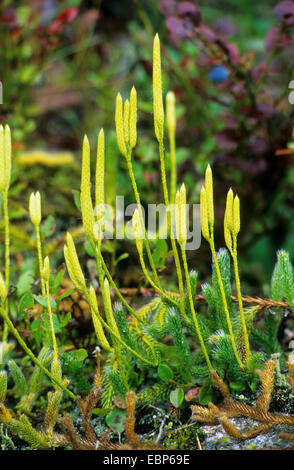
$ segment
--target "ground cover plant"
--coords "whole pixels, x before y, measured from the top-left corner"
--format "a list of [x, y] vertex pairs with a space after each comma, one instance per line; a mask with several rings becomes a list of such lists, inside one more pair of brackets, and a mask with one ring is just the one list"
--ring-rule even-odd
[[[189, 266], [188, 233], [190, 219], [185, 184], [178, 180], [176, 153], [176, 96], [171, 90], [163, 97], [162, 88], [160, 39], [156, 33], [153, 43], [153, 121], [165, 218], [155, 237], [149, 238], [140, 192], [134, 171], [134, 154], [140, 135], [137, 128], [137, 90], [133, 85], [126, 100], [118, 92], [115, 104], [115, 127], [117, 147], [130, 179], [134, 203], [131, 220], [123, 226], [124, 234], [132, 233], [131, 250], [136, 250], [144, 286], [134, 291], [120, 287], [105, 256], [115, 241], [108, 238], [107, 173], [105, 169], [105, 137], [103, 128], [98, 132], [95, 164], [88, 137], [83, 138], [80, 190], [74, 188], [75, 203], [80, 211], [83, 230], [67, 231], [64, 242], [64, 262], [56, 266], [52, 262], [46, 239], [50, 233], [52, 220], [42, 221], [42, 203], [47, 195], [36, 190], [29, 197], [28, 212], [34, 231], [33, 249], [36, 255], [17, 266], [11, 264], [11, 229], [9, 208], [13, 186], [13, 159], [11, 131], [7, 123], [0, 127], [0, 185], [4, 241], [3, 268], [0, 277], [1, 350], [0, 397], [1, 447], [12, 448], [121, 449], [201, 448], [201, 423], [220, 423], [232, 439], [243, 440], [267, 432], [276, 425], [294, 425], [291, 397], [294, 392], [292, 340], [294, 291], [293, 268], [286, 250], [279, 250], [268, 296], [252, 297], [243, 292], [238, 257], [238, 241], [242, 219], [237, 188], [222, 183], [226, 201], [222, 227], [224, 248], [217, 248], [213, 168], [208, 164], [201, 178], [200, 209], [202, 238], [210, 250], [207, 262], [212, 271], [206, 282], [198, 282], [198, 272]], [[230, 418], [248, 417], [259, 423], [243, 434]], [[140, 414], [141, 409], [154, 411], [168, 417], [161, 422], [147, 423]], [[172, 259], [177, 287], [169, 285], [166, 262]], [[84, 251], [80, 257], [81, 239], [86, 250], [90, 275], [85, 274]], [[284, 441], [293, 441], [293, 435], [288, 430], [280, 432]], [[272, 402], [276, 392], [282, 399]]]

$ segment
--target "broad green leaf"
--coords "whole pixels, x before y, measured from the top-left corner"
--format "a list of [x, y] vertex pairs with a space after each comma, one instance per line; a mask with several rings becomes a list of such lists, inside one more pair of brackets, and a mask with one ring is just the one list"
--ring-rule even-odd
[[[44, 307], [46, 308], [48, 304], [47, 303], [47, 298], [40, 295], [34, 295], [34, 299], [37, 300], [35, 301]], [[52, 309], [56, 309], [57, 305], [56, 302], [53, 297], [50, 296], [49, 298], [50, 302], [50, 305]]]
[[167, 383], [169, 380], [173, 379], [174, 375], [172, 370], [171, 369], [167, 364], [163, 363], [161, 363], [158, 368], [157, 371], [159, 377], [162, 381]]
[[28, 270], [20, 276], [16, 284], [17, 290], [18, 295], [21, 295], [30, 290], [34, 282], [34, 275], [33, 271], [29, 270]]
[[124, 431], [125, 427], [126, 415], [126, 410], [121, 409], [116, 407], [106, 416], [106, 423], [108, 427], [110, 427], [113, 432], [120, 434]]
[[204, 406], [213, 401], [214, 399], [214, 394], [212, 388], [208, 386], [203, 386], [200, 388], [199, 395], [199, 403]]
[[184, 399], [184, 392], [182, 388], [178, 388], [170, 392], [170, 401], [174, 407], [179, 408], [181, 405]]
[[23, 294], [19, 302], [18, 306], [18, 310], [21, 315], [23, 313], [25, 309], [31, 309], [34, 305], [34, 298], [31, 292], [27, 292]]

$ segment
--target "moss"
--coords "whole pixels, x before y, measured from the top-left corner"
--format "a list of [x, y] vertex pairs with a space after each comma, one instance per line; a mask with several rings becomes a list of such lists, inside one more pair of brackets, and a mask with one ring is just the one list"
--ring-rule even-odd
[[4, 425], [0, 425], [0, 450], [16, 450], [17, 447], [8, 433], [8, 432], [4, 427]]
[[187, 449], [193, 449], [196, 445], [196, 436], [195, 427], [184, 427], [178, 431], [173, 432], [172, 428], [174, 427], [174, 423], [170, 421], [165, 428], [165, 432], [168, 432], [163, 442], [164, 446], [169, 447], [167, 448], [173, 447], [173, 448], [182, 450]]
[[290, 414], [294, 414], [294, 395], [291, 390], [287, 387], [280, 387], [276, 389], [275, 389], [272, 395], [271, 403], [270, 407], [270, 411], [280, 412]]

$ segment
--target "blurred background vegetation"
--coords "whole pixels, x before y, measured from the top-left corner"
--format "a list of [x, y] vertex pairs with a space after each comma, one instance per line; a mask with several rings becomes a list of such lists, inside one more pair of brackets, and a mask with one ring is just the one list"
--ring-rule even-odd
[[[77, 229], [81, 224], [77, 201], [80, 181], [81, 144], [84, 132], [88, 134], [93, 148], [93, 165], [98, 131], [104, 126], [107, 143], [107, 202], [114, 204], [115, 194], [126, 196], [126, 204], [134, 201], [124, 159], [119, 156], [114, 133], [114, 108], [116, 93], [120, 91], [125, 99], [134, 83], [137, 89], [139, 101], [139, 142], [135, 150], [134, 165], [137, 181], [144, 204], [161, 201], [157, 146], [153, 131], [152, 100], [152, 42], [155, 32], [159, 33], [162, 46], [163, 79], [164, 91], [174, 90], [177, 100], [177, 146], [178, 182], [186, 181], [190, 202], [197, 203], [206, 165], [212, 162], [215, 179], [217, 246], [224, 246], [222, 228], [226, 194], [230, 186], [240, 195], [242, 214], [242, 232], [240, 236], [240, 265], [246, 293], [261, 294], [261, 287], [267, 289], [276, 257], [276, 250], [284, 246], [294, 256], [294, 171], [292, 147], [293, 107], [289, 101], [290, 83], [294, 78], [294, 1], [260, 0], [256, 2], [225, 0], [200, 0], [196, 1], [158, 0], [33, 0], [26, 2], [2, 0], [0, 4], [0, 40], [1, 46], [0, 79], [3, 85], [3, 102], [0, 116], [1, 122], [8, 122], [12, 128], [14, 155], [13, 184], [10, 193], [10, 212], [15, 266], [25, 267], [29, 263], [32, 231], [28, 216], [28, 202], [31, 191], [41, 190], [44, 216], [43, 232], [57, 267], [63, 262], [62, 251], [64, 231]], [[122, 255], [130, 249], [126, 242], [105, 244], [111, 266], [122, 286], [138, 285], [137, 257]], [[190, 267], [199, 270], [201, 282], [210, 274], [210, 253], [203, 242], [199, 250], [189, 253]], [[167, 258], [165, 273], [173, 275], [173, 267]], [[84, 259], [91, 276], [91, 263], [87, 254]], [[157, 247], [165, 257], [168, 253], [161, 245]]]

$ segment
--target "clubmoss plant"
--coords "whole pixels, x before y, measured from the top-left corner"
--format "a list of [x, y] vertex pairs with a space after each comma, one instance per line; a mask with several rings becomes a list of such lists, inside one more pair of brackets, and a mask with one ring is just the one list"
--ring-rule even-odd
[[[8, 291], [10, 280], [10, 228], [9, 221], [8, 198], [8, 193], [10, 185], [11, 175], [11, 136], [10, 127], [7, 125], [3, 128], [2, 124], [0, 127], [0, 192], [2, 197], [3, 205], [4, 226], [5, 238], [5, 282], [7, 291]], [[6, 340], [8, 331], [6, 324], [4, 328], [3, 341]], [[5, 305], [6, 313], [8, 313], [8, 303], [6, 300]]]
[[[184, 184], [176, 191], [175, 128], [175, 98], [172, 92], [168, 93], [166, 100], [168, 133], [171, 159], [170, 189], [168, 189], [164, 149], [164, 112], [162, 91], [160, 41], [156, 34], [153, 46], [153, 103], [155, 136], [158, 142], [163, 194], [167, 215], [167, 226], [178, 279], [179, 293], [166, 291], [156, 271], [142, 213], [140, 197], [132, 166], [132, 152], [137, 142], [137, 91], [132, 87], [129, 100], [123, 101], [119, 92], [116, 98], [115, 121], [118, 150], [126, 160], [137, 206], [132, 219], [133, 231], [140, 263], [146, 280], [160, 297], [154, 308], [152, 302], [141, 310], [137, 311], [125, 300], [110, 273], [102, 255], [103, 231], [103, 210], [95, 217], [91, 195], [90, 150], [88, 139], [84, 138], [83, 149], [81, 191], [81, 206], [84, 229], [95, 255], [106, 320], [99, 311], [93, 285], [88, 289], [80, 267], [73, 243], [68, 236], [65, 248], [65, 258], [70, 276], [77, 289], [81, 290], [90, 303], [99, 346], [112, 353], [108, 359], [116, 375], [112, 375], [113, 394], [123, 395], [129, 386], [130, 376], [129, 364], [135, 363], [144, 368], [146, 364], [161, 370], [159, 365], [165, 360], [180, 373], [180, 363], [188, 357], [192, 368], [187, 375], [205, 384], [209, 378], [209, 370], [226, 370], [232, 385], [239, 382], [241, 387], [253, 387], [258, 379], [253, 370], [265, 359], [262, 353], [250, 353], [249, 334], [253, 327], [253, 321], [259, 309], [255, 307], [244, 309], [240, 282], [237, 253], [237, 238], [240, 228], [240, 204], [238, 196], [234, 196], [231, 189], [228, 194], [224, 223], [225, 241], [233, 262], [237, 294], [238, 311], [232, 299], [229, 252], [223, 250], [215, 252], [214, 227], [213, 174], [208, 164], [205, 174], [205, 183], [200, 194], [202, 235], [210, 245], [213, 262], [212, 286], [204, 285], [203, 292], [209, 307], [209, 320], [195, 309], [196, 281], [197, 275], [189, 271], [186, 254], [187, 230], [186, 193]], [[98, 141], [95, 184], [96, 198], [95, 203], [102, 207], [104, 199], [104, 159], [105, 143], [100, 130]], [[187, 342], [185, 348], [181, 347], [179, 339], [184, 328], [199, 341], [200, 349], [192, 353]], [[174, 358], [169, 348], [163, 349], [159, 340], [168, 333], [172, 334], [178, 358]], [[112, 306], [110, 287], [112, 287], [122, 304]], [[144, 255], [145, 249], [152, 274], [148, 270]], [[170, 194], [174, 197], [174, 205], [170, 205]], [[69, 241], [74, 255], [69, 256]], [[176, 242], [177, 240], [182, 260], [181, 264]], [[124, 310], [130, 314], [129, 320]]]
[[[212, 286], [204, 285], [203, 292], [209, 306], [210, 318], [206, 319], [195, 307], [196, 283], [197, 275], [189, 270], [186, 253], [187, 231], [186, 192], [184, 183], [176, 192], [175, 139], [175, 100], [172, 92], [167, 95], [167, 121], [172, 162], [171, 167], [170, 194], [174, 196], [175, 205], [171, 205], [165, 165], [164, 142], [164, 113], [162, 93], [160, 43], [156, 34], [153, 47], [153, 100], [155, 136], [158, 141], [164, 203], [167, 211], [167, 226], [178, 279], [179, 293], [166, 291], [157, 275], [142, 214], [140, 197], [132, 166], [132, 151], [137, 141], [137, 91], [132, 88], [129, 100], [123, 101], [119, 93], [116, 98], [115, 121], [118, 149], [126, 160], [137, 206], [132, 219], [132, 226], [140, 263], [146, 280], [160, 297], [154, 307], [152, 302], [141, 310], [135, 311], [122, 295], [110, 273], [102, 254], [104, 215], [102, 210], [93, 209], [91, 195], [90, 150], [88, 139], [84, 138], [83, 149], [81, 191], [81, 206], [84, 229], [95, 255], [99, 281], [105, 312], [105, 320], [99, 310], [93, 285], [88, 288], [80, 267], [73, 241], [68, 234], [65, 256], [69, 274], [76, 288], [82, 292], [90, 303], [94, 326], [100, 347], [111, 353], [108, 357], [110, 373], [107, 380], [109, 397], [116, 394], [122, 396], [129, 387], [131, 372], [130, 363], [144, 369], [148, 365], [159, 370], [162, 362], [167, 360], [174, 370], [171, 375], [182, 373], [180, 364], [188, 358], [192, 368], [186, 375], [187, 380], [192, 377], [205, 384], [209, 378], [209, 370], [215, 369], [222, 371], [226, 370], [232, 384], [240, 382], [241, 387], [252, 386], [258, 379], [254, 372], [255, 367], [260, 366], [264, 355], [250, 352], [249, 335], [258, 308], [244, 309], [241, 291], [237, 257], [237, 236], [240, 229], [239, 199], [229, 190], [224, 225], [225, 241], [233, 260], [239, 311], [237, 311], [231, 297], [230, 260], [226, 251], [215, 252], [214, 223], [213, 181], [212, 170], [208, 164], [205, 175], [205, 183], [200, 194], [202, 235], [209, 242], [213, 260]], [[98, 139], [95, 186], [96, 205], [102, 206], [104, 199], [104, 154], [105, 148], [104, 135], [101, 130]], [[172, 334], [178, 357], [174, 357], [169, 347], [163, 349], [160, 339], [169, 333]], [[188, 341], [180, 342], [184, 329], [199, 342], [200, 349], [192, 353]], [[121, 303], [113, 306], [109, 287], [113, 288]], [[144, 255], [145, 249], [152, 274], [148, 270]], [[181, 264], [176, 242], [177, 240], [182, 260]], [[131, 315], [128, 319], [125, 312]]]
[[[272, 415], [268, 414], [269, 392], [265, 393], [265, 374], [258, 372], [273, 353], [279, 353], [280, 365], [291, 364], [278, 341], [278, 333], [284, 320], [280, 310], [291, 309], [294, 304], [293, 268], [286, 252], [280, 250], [272, 279], [271, 291], [272, 299], [247, 298], [242, 295], [238, 261], [237, 237], [240, 230], [240, 201], [230, 188], [228, 192], [224, 221], [224, 237], [227, 248], [216, 251], [214, 233], [213, 173], [208, 164], [200, 194], [202, 236], [209, 244], [212, 257], [212, 274], [210, 282], [202, 285], [202, 294], [197, 294], [197, 271], [189, 269], [186, 251], [189, 224], [185, 184], [177, 184], [175, 135], [176, 125], [174, 92], [167, 92], [165, 113], [162, 90], [160, 40], [156, 34], [153, 46], [153, 101], [155, 137], [157, 141], [168, 238], [177, 276], [177, 290], [166, 290], [164, 280], [157, 272], [152, 243], [148, 236], [142, 211], [140, 195], [133, 169], [133, 153], [137, 143], [137, 90], [132, 86], [129, 98], [124, 101], [118, 92], [115, 105], [115, 125], [118, 150], [126, 162], [134, 194], [136, 208], [132, 216], [132, 230], [144, 278], [154, 294], [151, 300], [140, 308], [134, 308], [131, 300], [127, 300], [109, 270], [103, 252], [105, 225], [105, 137], [103, 128], [98, 133], [95, 172], [94, 202], [92, 198], [91, 151], [87, 135], [83, 138], [80, 201], [83, 229], [96, 263], [99, 292], [93, 280], [85, 277], [74, 238], [70, 232], [65, 235], [64, 256], [68, 274], [75, 288], [89, 304], [99, 358], [103, 355], [103, 366], [101, 371], [99, 359], [95, 380], [96, 390], [83, 401], [78, 399], [90, 442], [90, 447], [96, 445], [96, 439], [90, 428], [90, 415], [100, 393], [103, 408], [110, 408], [114, 403], [127, 401], [128, 415], [126, 426], [128, 438], [137, 448], [141, 448], [136, 436], [129, 438], [134, 425], [134, 393], [130, 389], [144, 387], [137, 395], [137, 403], [145, 406], [167, 399], [176, 410], [184, 405], [184, 395], [197, 385], [200, 389], [198, 402], [203, 406], [215, 398], [215, 385], [219, 387], [224, 397], [229, 401], [230, 393], [255, 391], [262, 376], [264, 408], [268, 418], [261, 430], [270, 428]], [[37, 448], [53, 447], [70, 443], [80, 448], [84, 442], [77, 434], [68, 415], [62, 420], [64, 435], [57, 435], [54, 430], [64, 395], [75, 401], [74, 386], [64, 375], [63, 365], [70, 364], [59, 335], [66, 322], [57, 331], [56, 324], [61, 325], [57, 303], [51, 293], [55, 280], [48, 255], [44, 259], [40, 231], [41, 218], [41, 196], [39, 192], [31, 194], [29, 205], [29, 216], [35, 228], [41, 295], [33, 296], [29, 291], [24, 303], [31, 306], [35, 297], [43, 307], [40, 322], [43, 331], [40, 350], [26, 341], [16, 326], [15, 318], [9, 310], [10, 248], [8, 206], [8, 194], [11, 166], [11, 143], [9, 126], [0, 127], [0, 190], [3, 202], [5, 253], [5, 274], [0, 273], [0, 314], [3, 320], [2, 342], [7, 340], [8, 331], [15, 338], [33, 366], [31, 374], [23, 373], [16, 359], [10, 359], [5, 370], [0, 370], [0, 420], [9, 430]], [[43, 430], [35, 429], [26, 415], [31, 414], [45, 375], [55, 390], [48, 391]], [[228, 410], [228, 417], [236, 415], [236, 402], [232, 411], [227, 407], [194, 408], [195, 417], [217, 419], [228, 428], [231, 424], [223, 420], [222, 409]], [[6, 407], [8, 376], [15, 383], [16, 412]], [[164, 143], [165, 115], [166, 115], [170, 156], [170, 175], [166, 170], [166, 157]], [[237, 296], [233, 296], [231, 273], [231, 257]], [[269, 390], [273, 388], [274, 367], [271, 366]], [[263, 328], [253, 322], [262, 316]], [[80, 372], [83, 367], [80, 363], [74, 370]], [[277, 313], [273, 316], [268, 310], [273, 308]], [[282, 369], [275, 363], [280, 375]], [[259, 415], [249, 407], [250, 413]], [[266, 372], [271, 364], [267, 361]]]

